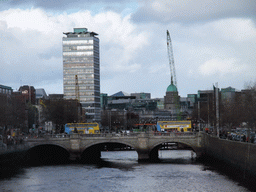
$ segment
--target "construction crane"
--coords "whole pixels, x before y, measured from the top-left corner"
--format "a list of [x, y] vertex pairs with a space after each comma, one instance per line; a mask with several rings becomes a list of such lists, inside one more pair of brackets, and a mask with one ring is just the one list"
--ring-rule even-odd
[[167, 31], [167, 46], [169, 62], [170, 67], [171, 81], [171, 85], [174, 85], [176, 88], [177, 93], [173, 95], [174, 103], [174, 115], [175, 115], [177, 120], [181, 120], [180, 109], [180, 103], [178, 94], [178, 90], [176, 76], [174, 61], [174, 59], [172, 45], [170, 34], [168, 30]]
[[167, 45], [168, 55], [170, 68], [171, 80], [171, 84], [173, 84], [177, 87], [175, 88], [179, 88], [177, 86], [176, 75], [175, 70], [174, 59], [172, 45], [171, 39], [168, 29], [167, 32]]
[[75, 75], [75, 96], [77, 101], [79, 102], [80, 100], [79, 85], [78, 82], [78, 77], [79, 76]]
[[77, 112], [78, 122], [79, 124], [82, 120], [81, 117], [82, 109], [80, 107], [80, 95], [79, 88], [78, 77], [79, 76], [75, 75], [75, 95], [77, 102]]

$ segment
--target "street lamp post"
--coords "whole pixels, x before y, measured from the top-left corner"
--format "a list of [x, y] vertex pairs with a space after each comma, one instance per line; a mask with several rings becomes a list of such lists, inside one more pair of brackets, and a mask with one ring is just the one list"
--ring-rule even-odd
[[218, 83], [216, 83], [216, 123], [217, 133], [217, 137], [219, 137], [219, 94]]
[[198, 120], [199, 132], [200, 134], [200, 101], [198, 99]]
[[127, 130], [127, 125], [126, 116], [126, 112], [125, 108], [123, 112], [124, 124], [124, 129]]

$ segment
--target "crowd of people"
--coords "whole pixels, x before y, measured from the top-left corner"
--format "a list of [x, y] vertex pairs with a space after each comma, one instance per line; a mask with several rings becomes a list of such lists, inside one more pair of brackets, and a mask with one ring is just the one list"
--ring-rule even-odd
[[0, 148], [3, 149], [7, 149], [9, 147], [14, 147], [16, 146], [24, 143], [24, 136], [22, 135], [14, 136], [16, 135], [5, 134], [7, 135], [0, 135]]

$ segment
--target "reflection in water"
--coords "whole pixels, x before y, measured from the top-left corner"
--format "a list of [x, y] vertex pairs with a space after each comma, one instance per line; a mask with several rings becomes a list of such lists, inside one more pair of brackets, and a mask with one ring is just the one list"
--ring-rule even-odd
[[181, 150], [160, 150], [159, 153], [159, 157], [160, 163], [180, 164], [191, 164], [196, 162], [196, 158], [195, 160], [196, 155], [193, 151]]
[[102, 160], [95, 164], [90, 164], [72, 163], [61, 165], [50, 165], [20, 168], [14, 175], [0, 180], [0, 191], [20, 191], [24, 192], [45, 191], [98, 191], [168, 191], [248, 191], [245, 187], [239, 186], [241, 185], [216, 171], [205, 169], [204, 165], [191, 159], [191, 151], [184, 151], [175, 150], [171, 151], [163, 151], [159, 152], [160, 163], [153, 163], [145, 162], [140, 164], [137, 160], [138, 157], [135, 151], [102, 152]]
[[2, 166], [1, 164], [0, 169], [0, 180], [3, 179], [9, 179], [16, 176], [16, 175], [23, 174], [25, 173], [24, 169], [23, 169], [19, 166], [7, 166], [9, 165]]

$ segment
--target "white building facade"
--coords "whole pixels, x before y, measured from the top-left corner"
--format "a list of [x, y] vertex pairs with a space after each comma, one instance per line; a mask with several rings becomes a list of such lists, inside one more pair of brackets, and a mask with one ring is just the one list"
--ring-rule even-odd
[[88, 122], [100, 122], [100, 69], [99, 46], [99, 39], [96, 37], [97, 33], [92, 32], [88, 32], [86, 28], [74, 28], [74, 32], [70, 32], [62, 33], [66, 35], [66, 37], [63, 37], [63, 77], [64, 99], [78, 99], [82, 105], [83, 108], [86, 114], [86, 118]]

